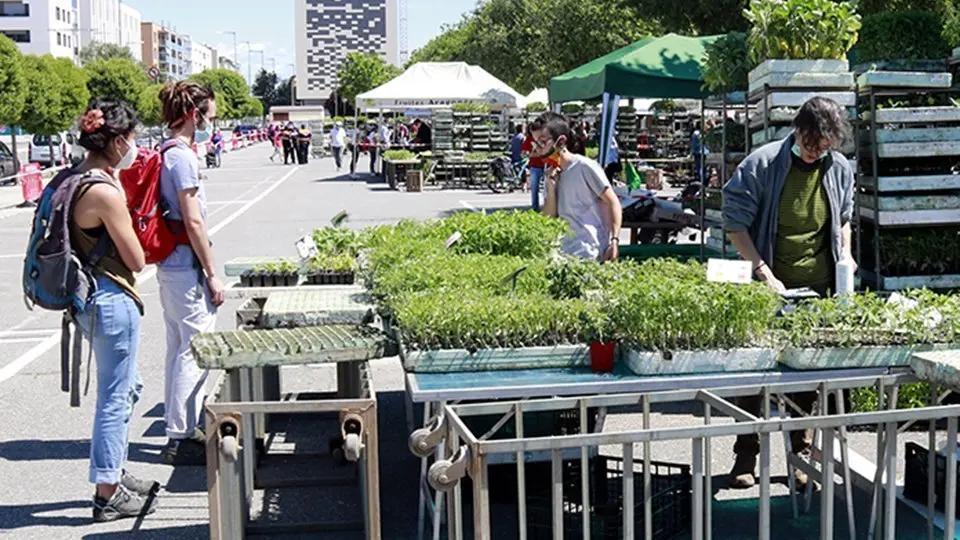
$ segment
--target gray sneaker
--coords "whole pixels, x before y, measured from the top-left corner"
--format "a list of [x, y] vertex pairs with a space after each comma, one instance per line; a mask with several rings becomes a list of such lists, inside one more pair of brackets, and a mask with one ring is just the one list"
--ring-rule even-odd
[[107, 501], [95, 495], [93, 509], [93, 521], [98, 522], [108, 522], [122, 518], [146, 516], [156, 511], [157, 502], [155, 494], [144, 497], [132, 492], [121, 483], [111, 499]]
[[122, 474], [120, 483], [130, 491], [140, 496], [145, 497], [151, 494], [158, 492], [161, 487], [159, 483], [160, 482], [143, 480], [137, 478], [124, 469]]

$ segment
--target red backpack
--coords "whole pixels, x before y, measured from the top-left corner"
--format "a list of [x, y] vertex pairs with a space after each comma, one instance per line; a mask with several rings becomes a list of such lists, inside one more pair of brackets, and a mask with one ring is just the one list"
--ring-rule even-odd
[[164, 152], [176, 145], [176, 141], [171, 140], [163, 144], [159, 152], [141, 148], [133, 165], [119, 173], [119, 179], [125, 191], [128, 207], [132, 217], [135, 233], [144, 251], [146, 264], [154, 264], [165, 260], [178, 245], [189, 245], [190, 241], [183, 226], [183, 222], [166, 218], [166, 210], [161, 207], [160, 178]]

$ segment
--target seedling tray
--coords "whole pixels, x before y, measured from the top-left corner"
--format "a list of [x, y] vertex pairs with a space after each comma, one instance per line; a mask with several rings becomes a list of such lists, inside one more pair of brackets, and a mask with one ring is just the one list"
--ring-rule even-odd
[[191, 349], [199, 367], [206, 369], [231, 369], [273, 366], [366, 361], [392, 355], [391, 340], [383, 333], [369, 327], [346, 325], [285, 329], [241, 330], [198, 334], [191, 339]]
[[876, 367], [899, 367], [911, 365], [911, 359], [915, 353], [943, 349], [945, 345], [909, 345], [888, 347], [870, 346], [809, 348], [788, 348], [783, 351], [780, 357], [780, 362], [791, 369], [803, 370], [844, 369]]
[[355, 282], [355, 271], [328, 271], [322, 270], [320, 271], [314, 271], [306, 275], [306, 283], [312, 285], [353, 285]]
[[371, 318], [374, 307], [372, 296], [360, 287], [328, 289], [328, 288], [280, 291], [270, 294], [264, 306], [261, 319], [264, 328], [286, 328], [312, 326], [330, 324], [360, 324]]
[[623, 359], [628, 368], [637, 375], [668, 375], [702, 373], [749, 372], [773, 370], [777, 367], [777, 350], [770, 348], [745, 348], [724, 350], [676, 351], [642, 351], [630, 348], [623, 351]]
[[262, 265], [276, 263], [289, 263], [299, 267], [300, 261], [294, 257], [241, 257], [230, 260], [224, 264], [224, 272], [227, 277], [238, 277], [245, 271], [250, 270]]
[[247, 270], [240, 274], [240, 282], [243, 287], [287, 287], [296, 286], [299, 282], [299, 275], [295, 272], [280, 272]]
[[882, 275], [878, 276], [874, 273], [861, 268], [860, 273], [864, 282], [875, 285], [879, 290], [890, 291], [925, 289], [960, 289], [960, 274], [915, 275], [911, 276], [890, 276]]
[[508, 349], [480, 349], [471, 351], [464, 349], [430, 350], [411, 350], [406, 348], [400, 339], [400, 356], [404, 369], [409, 372], [432, 373], [490, 371], [590, 366], [590, 353], [588, 345], [562, 345]]

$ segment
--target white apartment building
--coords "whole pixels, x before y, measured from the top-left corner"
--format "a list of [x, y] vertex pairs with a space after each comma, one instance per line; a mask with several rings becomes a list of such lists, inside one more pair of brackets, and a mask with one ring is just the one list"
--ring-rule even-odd
[[56, 57], [76, 58], [80, 45], [78, 7], [78, 0], [0, 0], [0, 34], [4, 34], [15, 42], [23, 53], [39, 55], [50, 54]]
[[185, 37], [184, 42], [185, 53], [190, 61], [190, 75], [199, 73], [206, 70], [215, 68], [214, 59], [216, 55], [215, 49], [205, 44], [194, 41], [190, 37]]
[[79, 0], [79, 14], [80, 20], [79, 31], [81, 47], [85, 47], [95, 42], [120, 45], [128, 48], [138, 60], [142, 57], [140, 31], [141, 17], [139, 11], [123, 3], [119, 0]]

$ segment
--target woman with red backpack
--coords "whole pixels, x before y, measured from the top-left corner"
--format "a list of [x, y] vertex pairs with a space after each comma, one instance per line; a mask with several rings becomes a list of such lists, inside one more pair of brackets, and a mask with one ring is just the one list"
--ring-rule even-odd
[[133, 165], [137, 155], [136, 137], [137, 115], [128, 104], [115, 101], [93, 101], [81, 119], [79, 144], [88, 151], [85, 160], [68, 174], [85, 175], [76, 191], [70, 224], [70, 240], [76, 255], [85, 265], [91, 265], [97, 286], [85, 308], [75, 314], [76, 321], [89, 341], [96, 357], [97, 379], [97, 403], [91, 444], [89, 480], [97, 486], [93, 503], [93, 519], [99, 522], [150, 514], [156, 509], [156, 500], [152, 495], [160, 488], [158, 483], [139, 480], [125, 470], [128, 446], [129, 419], [142, 387], [137, 365], [140, 325], [144, 306], [137, 292], [135, 273], [143, 270], [145, 255], [135, 233], [122, 186], [114, 174]]

